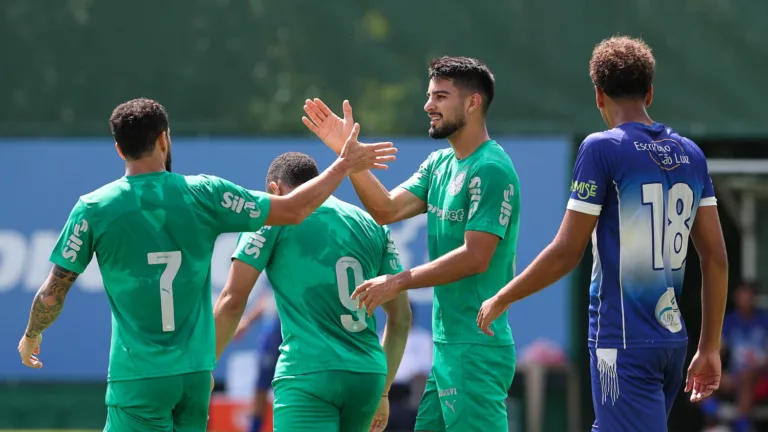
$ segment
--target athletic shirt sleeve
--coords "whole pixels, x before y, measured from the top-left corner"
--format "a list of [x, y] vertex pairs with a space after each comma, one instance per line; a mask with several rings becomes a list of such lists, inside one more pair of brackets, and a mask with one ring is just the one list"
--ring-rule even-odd
[[243, 233], [239, 235], [237, 246], [232, 256], [233, 259], [237, 259], [255, 268], [260, 272], [264, 271], [268, 264], [277, 241], [281, 227], [264, 226], [259, 231], [251, 233]]
[[588, 136], [580, 145], [576, 160], [570, 189], [571, 193], [567, 209], [596, 216], [600, 215], [605, 198], [607, 189], [613, 181], [613, 166], [615, 159], [611, 153], [613, 142], [609, 139], [596, 134]]
[[407, 180], [398, 186], [412, 193], [425, 202], [427, 202], [429, 185], [432, 171], [431, 164], [432, 154], [423, 162], [416, 172]]
[[81, 199], [78, 201], [73, 208], [53, 250], [50, 257], [50, 261], [66, 270], [80, 274], [84, 272], [92, 259], [95, 250], [94, 243], [94, 235], [93, 230], [86, 206]]
[[465, 231], [478, 231], [493, 234], [503, 239], [507, 232], [514, 209], [519, 209], [520, 202], [519, 195], [519, 182], [516, 172], [510, 167], [505, 167], [496, 162], [479, 163], [469, 174], [469, 184], [467, 190], [469, 202], [468, 216]]
[[705, 158], [703, 159], [704, 163], [703, 164], [702, 174], [703, 180], [703, 188], [700, 202], [698, 206], [717, 206], [717, 200], [715, 196], [714, 186], [708, 169], [708, 165]]
[[207, 176], [210, 181], [215, 221], [214, 230], [219, 233], [240, 232], [254, 232], [260, 230], [269, 215], [270, 204], [269, 195], [263, 192], [248, 190], [227, 180], [212, 176]]
[[378, 275], [394, 275], [403, 271], [399, 257], [399, 253], [396, 247], [394, 240], [391, 235], [390, 229], [386, 226], [383, 226], [383, 234], [385, 237], [386, 243], [380, 266]]

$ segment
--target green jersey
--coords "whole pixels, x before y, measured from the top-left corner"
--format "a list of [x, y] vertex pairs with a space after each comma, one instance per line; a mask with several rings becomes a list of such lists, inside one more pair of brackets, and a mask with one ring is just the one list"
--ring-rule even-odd
[[166, 172], [157, 172], [122, 178], [80, 198], [71, 213], [50, 258], [53, 263], [73, 272], [82, 273], [96, 253], [106, 293], [112, 310], [112, 332], [108, 381], [115, 381], [166, 376], [215, 369], [215, 336], [211, 297], [211, 261], [215, 240], [220, 233], [256, 230], [262, 227], [271, 206], [266, 193], [249, 191], [217, 177], [203, 175], [187, 176]]
[[473, 343], [489, 345], [508, 345], [513, 343], [506, 311], [490, 326], [495, 336], [487, 336], [477, 328], [476, 318], [482, 302], [494, 295], [514, 277], [520, 213], [519, 179], [510, 158], [494, 140], [488, 140], [467, 158], [458, 160], [451, 148], [432, 152], [415, 174], [400, 186], [414, 194], [427, 204], [428, 222], [428, 247], [430, 260], [434, 260], [463, 245], [465, 231], [480, 231], [497, 235], [500, 239], [487, 271], [446, 285], [434, 287], [433, 324], [433, 337], [435, 342], [448, 343]]
[[337, 370], [364, 373], [387, 373], [386, 360], [377, 335], [375, 318], [367, 316], [350, 297], [355, 288], [366, 280], [380, 275], [395, 274], [402, 270], [397, 250], [388, 229], [379, 225], [365, 212], [359, 208], [332, 197], [299, 225], [279, 227], [264, 227], [258, 232], [241, 234], [233, 257], [261, 271], [265, 271], [273, 289], [282, 328], [283, 342], [280, 348], [281, 354], [276, 367], [275, 378], [322, 371]]

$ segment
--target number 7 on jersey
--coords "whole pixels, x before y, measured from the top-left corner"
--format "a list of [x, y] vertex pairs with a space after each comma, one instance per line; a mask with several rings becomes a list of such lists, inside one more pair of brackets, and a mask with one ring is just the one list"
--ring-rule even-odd
[[173, 282], [180, 268], [182, 260], [182, 255], [180, 251], [174, 251], [170, 252], [156, 252], [148, 254], [148, 265], [154, 265], [165, 264], [166, 266], [160, 278], [159, 286], [160, 290], [161, 308], [162, 328], [164, 332], [170, 332], [175, 331], [175, 324], [173, 294]]

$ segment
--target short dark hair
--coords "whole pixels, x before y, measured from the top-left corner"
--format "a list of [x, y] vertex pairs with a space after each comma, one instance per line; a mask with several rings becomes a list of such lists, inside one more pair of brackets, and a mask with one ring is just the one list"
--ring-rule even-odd
[[157, 140], [161, 133], [168, 131], [169, 123], [167, 112], [161, 104], [151, 99], [139, 98], [121, 104], [115, 108], [110, 118], [110, 126], [112, 134], [123, 155], [129, 160], [140, 159], [153, 151]]
[[595, 46], [590, 62], [590, 77], [594, 85], [611, 98], [640, 99], [645, 98], [649, 91], [654, 77], [656, 62], [651, 49], [642, 39], [625, 36], [615, 36], [604, 40]]
[[280, 155], [272, 161], [267, 173], [267, 190], [269, 187], [269, 182], [276, 182], [279, 180], [284, 184], [290, 187], [297, 187], [314, 178], [319, 175], [319, 171], [315, 162], [309, 155], [298, 152], [288, 152]]
[[494, 95], [495, 80], [493, 75], [489, 68], [481, 61], [477, 59], [466, 57], [453, 57], [445, 56], [431, 60], [428, 70], [429, 80], [447, 79], [452, 81], [457, 88], [479, 93], [483, 96], [483, 106], [484, 112], [487, 112], [492, 102]]

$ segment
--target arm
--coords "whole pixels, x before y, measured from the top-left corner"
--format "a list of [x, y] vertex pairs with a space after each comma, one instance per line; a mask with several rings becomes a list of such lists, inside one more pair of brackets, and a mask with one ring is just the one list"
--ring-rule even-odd
[[381, 305], [386, 313], [386, 322], [383, 335], [382, 346], [386, 357], [387, 365], [387, 375], [383, 395], [388, 395], [391, 386], [394, 380], [403, 356], [411, 326], [412, 314], [408, 297], [406, 293], [402, 293], [394, 299]]
[[257, 232], [253, 233], [244, 233], [240, 235], [236, 249], [232, 257], [232, 262], [227, 282], [214, 308], [214, 317], [216, 329], [216, 354], [217, 360], [231, 341], [240, 322], [247, 304], [248, 298], [260, 274], [266, 267], [279, 236], [280, 228], [266, 226]]
[[248, 298], [260, 274], [258, 270], [238, 259], [233, 259], [227, 282], [214, 308], [214, 315], [216, 334], [216, 356], [218, 360], [232, 339], [244, 312]]
[[297, 188], [289, 194], [283, 197], [272, 197], [271, 210], [266, 222], [267, 225], [287, 225], [300, 223], [326, 201], [347, 175], [374, 168], [381, 169], [387, 168], [383, 163], [396, 159], [392, 155], [397, 151], [391, 143], [361, 144], [357, 141], [360, 128], [359, 124], [355, 124], [341, 151], [337, 160], [319, 176]]
[[728, 260], [719, 217], [716, 206], [711, 205], [699, 207], [691, 231], [691, 238], [700, 258], [702, 277], [702, 319], [699, 351], [719, 352], [727, 294], [728, 274]]
[[567, 210], [559, 231], [552, 243], [542, 251], [534, 261], [520, 275], [515, 278], [500, 291], [497, 296], [502, 304], [507, 305], [531, 295], [556, 282], [574, 269], [580, 261], [584, 251], [597, 222], [598, 217], [596, 216], [572, 210]]
[[79, 275], [76, 273], [65, 269], [57, 265], [54, 265], [48, 277], [36, 294], [32, 304], [29, 320], [25, 334], [27, 338], [38, 338], [42, 333], [46, 329], [57, 319], [63, 308], [66, 296]]
[[[252, 325], [255, 322], [260, 319], [266, 309], [267, 303], [268, 305], [268, 300], [266, 296], [261, 296], [258, 301], [256, 305], [246, 314], [243, 320], [245, 325], [248, 326]], [[255, 285], [256, 280], [254, 280]]]
[[364, 206], [378, 224], [383, 225], [397, 222], [408, 219], [425, 212], [427, 208], [426, 203], [426, 197], [422, 198], [410, 191], [399, 187], [390, 192], [384, 186], [369, 170], [349, 176], [356, 192]]
[[477, 231], [465, 231], [465, 244], [433, 261], [395, 275], [395, 283], [399, 290], [405, 290], [446, 285], [467, 277], [486, 271], [489, 265], [499, 241], [499, 237], [493, 234]]

